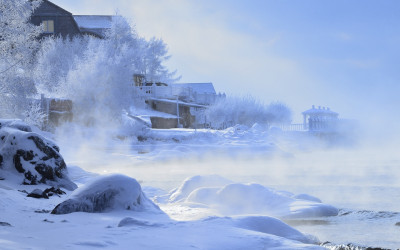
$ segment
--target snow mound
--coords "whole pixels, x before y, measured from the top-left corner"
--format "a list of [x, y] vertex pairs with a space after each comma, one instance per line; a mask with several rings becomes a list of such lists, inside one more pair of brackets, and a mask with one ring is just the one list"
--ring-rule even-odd
[[155, 223], [143, 220], [139, 220], [134, 218], [128, 217], [126, 217], [119, 222], [118, 227], [133, 226], [150, 227], [160, 227], [163, 225], [160, 223]]
[[15, 129], [27, 132], [32, 132], [32, 128], [21, 120], [17, 119], [0, 119], [0, 129], [3, 127], [15, 128]]
[[178, 202], [199, 203], [215, 209], [221, 213], [227, 215], [259, 214], [272, 216], [282, 218], [304, 218], [324, 216], [336, 216], [338, 213], [338, 209], [330, 205], [324, 204], [317, 198], [309, 195], [303, 194], [296, 196], [289, 192], [279, 191], [257, 184], [251, 184], [233, 183], [221, 177], [215, 176], [209, 177], [195, 176], [185, 181], [170, 197], [170, 202]]
[[293, 196], [292, 197], [292, 198], [297, 199], [304, 200], [313, 201], [318, 203], [322, 203], [322, 202], [319, 198], [306, 194], [298, 194]]
[[40, 135], [33, 132], [31, 127], [19, 120], [0, 120], [0, 169], [17, 174], [23, 174], [23, 184], [33, 185], [42, 183], [54, 186], [64, 187], [69, 190], [74, 190], [77, 186], [67, 177], [67, 168], [63, 158], [59, 152], [59, 148], [56, 144]]
[[233, 225], [237, 227], [245, 229], [278, 236], [289, 239], [299, 241], [303, 243], [312, 243], [310, 244], [316, 243], [314, 238], [309, 237], [278, 219], [266, 216], [245, 216], [233, 218]]
[[142, 191], [140, 184], [134, 179], [124, 175], [118, 174], [114, 174], [110, 175], [96, 177], [91, 181], [75, 190], [68, 199], [56, 206], [52, 212], [52, 214], [65, 214], [75, 212], [88, 212], [92, 213], [103, 212], [114, 210], [152, 211], [162, 211], [155, 204], [146, 197]]
[[233, 182], [229, 180], [217, 175], [208, 175], [206, 176], [194, 176], [186, 179], [180, 187], [170, 193], [170, 197], [169, 201], [172, 202], [182, 201], [182, 200], [187, 198], [193, 191], [202, 187], [221, 187], [228, 184], [232, 183]]

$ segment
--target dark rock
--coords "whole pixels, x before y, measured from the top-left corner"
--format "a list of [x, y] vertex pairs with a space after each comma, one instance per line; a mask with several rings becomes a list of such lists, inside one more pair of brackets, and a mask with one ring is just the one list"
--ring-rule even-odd
[[47, 219], [44, 219], [43, 222], [54, 223], [54, 221], [51, 221]]
[[2, 168], [3, 162], [3, 157], [0, 153], [0, 168]]
[[30, 136], [26, 139], [29, 139], [33, 141], [38, 149], [47, 155], [46, 156], [46, 157], [41, 159], [43, 160], [48, 158], [49, 159], [53, 158], [56, 159], [60, 158], [60, 154], [59, 156], [57, 149], [56, 151], [54, 148], [47, 145], [44, 142], [39, 136]]
[[25, 178], [22, 184], [25, 185], [37, 185], [37, 176], [35, 175], [31, 175], [33, 174], [29, 171], [25, 172], [27, 173], [24, 173]]
[[400, 226], [400, 222], [398, 222], [394, 225], [396, 226]]
[[45, 183], [47, 179], [48, 180], [54, 180], [54, 173], [53, 168], [45, 164], [37, 164], [35, 167], [35, 169], [42, 177], [40, 181], [38, 182], [43, 183]]
[[39, 199], [40, 198], [49, 199], [49, 198], [45, 192], [39, 189], [36, 189], [34, 190], [30, 193], [26, 196], [28, 197], [37, 198]]
[[0, 226], [7, 226], [11, 227], [11, 224], [10, 224], [6, 222], [0, 222]]
[[27, 197], [38, 198], [50, 199], [48, 198], [54, 195], [60, 196], [61, 195], [66, 194], [64, 191], [59, 188], [51, 187], [52, 188], [48, 188], [43, 191], [39, 189], [36, 189], [32, 191], [32, 192], [27, 195]]
[[40, 210], [36, 210], [33, 212], [38, 213], [49, 213], [52, 211], [48, 210], [42, 209]]
[[53, 209], [52, 214], [65, 214], [73, 212], [82, 212], [97, 213], [102, 212], [110, 208], [111, 208], [113, 202], [116, 194], [117, 194], [117, 190], [110, 190], [112, 189], [106, 191], [98, 193], [87, 199], [87, 201], [85, 202], [73, 199], [69, 199], [59, 204]]
[[66, 194], [64, 191], [59, 188], [51, 187], [52, 188], [45, 189], [44, 193], [48, 195], [46, 196], [52, 197], [50, 196], [56, 195], [60, 196], [61, 195]]
[[391, 250], [389, 249], [377, 247], [363, 247], [352, 243], [346, 244], [336, 245], [328, 241], [321, 244], [319, 245], [329, 249], [342, 250]]
[[14, 155], [13, 160], [14, 165], [16, 169], [19, 173], [24, 173], [25, 171], [25, 170], [22, 166], [21, 160], [20, 157], [18, 150], [16, 154]]

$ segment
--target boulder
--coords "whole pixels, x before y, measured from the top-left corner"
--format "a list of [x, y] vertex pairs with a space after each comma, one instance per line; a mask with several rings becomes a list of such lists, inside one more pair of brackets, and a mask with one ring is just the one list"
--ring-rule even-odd
[[45, 192], [40, 189], [36, 189], [34, 190], [26, 196], [29, 197], [40, 199], [39, 198], [49, 199], [49, 198], [46, 194]]
[[55, 195], [59, 196], [63, 194], [67, 194], [64, 191], [58, 188], [50, 187], [52, 188], [48, 188], [43, 191], [40, 189], [36, 189], [32, 191], [32, 192], [27, 195], [27, 197], [37, 198], [41, 198], [48, 199], [52, 196]]
[[69, 190], [74, 190], [77, 186], [67, 177], [67, 168], [63, 158], [59, 152], [59, 148], [55, 143], [32, 131], [30, 127], [22, 122], [17, 120], [0, 120], [0, 169], [12, 171], [23, 175], [23, 184], [28, 185], [34, 185], [40, 183], [63, 187]]
[[162, 211], [152, 201], [148, 199], [142, 191], [140, 184], [134, 179], [124, 175], [118, 174], [112, 174], [114, 175], [109, 175], [97, 177], [83, 186], [75, 190], [68, 199], [56, 206], [51, 213], [54, 214], [66, 214], [76, 212], [83, 212], [96, 213], [117, 210], [150, 211]]

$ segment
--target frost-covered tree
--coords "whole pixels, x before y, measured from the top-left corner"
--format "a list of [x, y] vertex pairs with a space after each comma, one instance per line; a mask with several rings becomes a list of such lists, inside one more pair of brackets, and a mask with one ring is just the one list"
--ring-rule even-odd
[[148, 42], [145, 43], [145, 54], [143, 58], [144, 61], [142, 66], [143, 68], [142, 72], [146, 77], [148, 81], [153, 82], [162, 82], [167, 83], [176, 80], [180, 78], [173, 79], [177, 71], [171, 72], [162, 64], [170, 58], [168, 51], [167, 46], [162, 39], [151, 38]]
[[41, 33], [41, 27], [30, 24], [29, 21], [32, 11], [40, 4], [40, 1], [32, 0], [0, 0], [0, 93], [0, 117], [18, 117], [23, 118], [23, 113], [27, 108], [29, 104], [26, 98], [35, 93], [35, 87], [30, 75], [30, 70], [33, 59], [33, 54], [38, 45], [36, 38]]
[[37, 53], [36, 58], [34, 74], [33, 74], [35, 83], [39, 93], [43, 93], [47, 96], [57, 97], [63, 95], [61, 86], [65, 81], [68, 74], [71, 70], [76, 69], [76, 61], [85, 53], [90, 38], [86, 36], [82, 37], [79, 36], [68, 39], [64, 39], [61, 37], [46, 37], [42, 40], [40, 49]]
[[244, 97], [230, 97], [221, 100], [208, 108], [205, 112], [206, 120], [211, 123], [211, 126], [215, 128], [224, 128], [238, 124], [242, 125], [251, 126], [256, 123], [268, 125], [276, 123], [287, 123], [291, 121], [291, 110], [285, 105], [278, 102], [274, 102], [268, 105], [266, 105], [254, 98], [250, 96]]
[[[91, 37], [81, 39], [66, 40], [58, 39], [45, 42], [39, 55], [36, 75], [38, 80], [40, 89], [44, 89], [50, 92], [49, 94], [72, 99], [74, 104], [74, 118], [88, 124], [95, 120], [118, 120], [123, 110], [127, 110], [134, 104], [133, 87], [133, 75], [140, 73], [150, 74], [155, 81], [171, 81], [172, 75], [163, 65], [164, 61], [168, 59], [166, 45], [160, 40], [152, 39], [148, 41], [138, 35], [124, 17], [115, 16], [110, 30], [106, 34], [105, 40]], [[46, 66], [50, 67], [42, 80], [40, 77]]]

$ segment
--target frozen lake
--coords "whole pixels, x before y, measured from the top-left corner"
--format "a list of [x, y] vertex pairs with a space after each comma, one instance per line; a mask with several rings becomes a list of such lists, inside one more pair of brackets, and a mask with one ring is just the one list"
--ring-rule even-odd
[[400, 219], [400, 170], [400, 161], [399, 156], [386, 149], [357, 149], [325, 150], [273, 155], [268, 152], [268, 145], [259, 144], [246, 146], [231, 144], [227, 147], [219, 145], [216, 147], [205, 144], [173, 143], [167, 143], [154, 146], [138, 144], [113, 145], [106, 149], [106, 158], [102, 147], [88, 147], [81, 157], [69, 157], [67, 152], [65, 158], [76, 159], [68, 164], [80, 166], [88, 171], [103, 173], [120, 172], [136, 178], [145, 186], [155, 187], [168, 191], [179, 186], [184, 179], [196, 175], [216, 174], [237, 182], [251, 182], [297, 194], [304, 193], [318, 197], [325, 203], [335, 206], [340, 209], [340, 216], [305, 220], [285, 221], [300, 231], [317, 236], [321, 242], [329, 241], [336, 244], [344, 244], [353, 243], [358, 245], [388, 248], [400, 248], [400, 226], [395, 225]]

